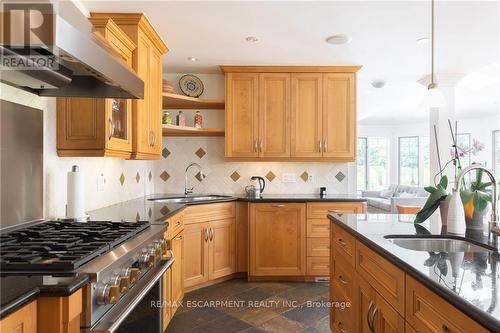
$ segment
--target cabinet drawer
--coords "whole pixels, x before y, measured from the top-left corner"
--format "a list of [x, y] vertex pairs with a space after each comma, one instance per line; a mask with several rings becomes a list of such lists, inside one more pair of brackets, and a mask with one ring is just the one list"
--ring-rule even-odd
[[405, 273], [370, 249], [359, 242], [356, 242], [356, 269], [358, 273], [362, 275], [387, 302], [402, 315], [404, 315], [405, 295]]
[[329, 238], [307, 238], [307, 256], [310, 257], [329, 257], [330, 251], [330, 242]]
[[309, 276], [329, 276], [330, 274], [330, 261], [329, 257], [307, 257], [306, 262], [306, 274]]
[[406, 320], [418, 333], [437, 332], [462, 333], [471, 332], [480, 333], [489, 332], [476, 322], [468, 317], [442, 298], [431, 291], [411, 277], [407, 275], [406, 280]]
[[341, 257], [336, 251], [332, 251], [331, 262], [332, 267], [330, 279], [331, 278], [330, 283], [335, 285], [348, 299], [352, 301], [354, 296], [354, 268]]
[[175, 236], [184, 229], [184, 225], [183, 221], [184, 217], [184, 213], [182, 212], [177, 214], [176, 214], [168, 219], [167, 220], [166, 222], [170, 223], [169, 224], [167, 232], [168, 237], [166, 238], [170, 239]]
[[328, 214], [333, 213], [362, 213], [364, 210], [364, 202], [339, 202], [333, 203], [307, 203], [307, 217], [310, 219], [322, 219], [326, 218]]
[[[334, 298], [334, 302], [340, 302], [337, 304], [333, 304], [330, 312], [332, 319], [331, 317], [332, 332], [346, 333], [355, 332], [355, 322], [354, 318], [355, 314], [354, 307], [350, 303], [347, 307], [348, 300], [342, 299], [342, 297], [338, 298]], [[335, 289], [332, 290], [335, 292]]]
[[197, 205], [193, 206], [189, 206], [185, 209], [184, 222], [185, 224], [189, 224], [216, 220], [220, 220], [227, 219], [235, 217], [235, 202], [229, 202], [227, 203], [218, 203]]
[[323, 219], [311, 219], [307, 220], [307, 237], [329, 237], [330, 227], [330, 223], [332, 223], [329, 219], [325, 218]]
[[330, 238], [331, 248], [334, 249], [350, 263], [354, 268], [355, 260], [355, 238], [346, 231], [340, 227], [332, 223], [331, 226], [331, 236]]

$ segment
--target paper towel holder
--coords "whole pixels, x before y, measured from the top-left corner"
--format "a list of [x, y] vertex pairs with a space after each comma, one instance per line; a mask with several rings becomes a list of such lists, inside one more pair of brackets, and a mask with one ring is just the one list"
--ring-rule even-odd
[[[68, 217], [68, 205], [66, 204], [65, 208], [66, 210], [65, 217], [61, 217], [57, 219], [58, 221], [67, 222], [87, 222], [90, 220], [90, 216], [87, 214], [77, 217]], [[77, 165], [73, 165], [71, 168], [71, 172], [79, 172], [79, 166]]]

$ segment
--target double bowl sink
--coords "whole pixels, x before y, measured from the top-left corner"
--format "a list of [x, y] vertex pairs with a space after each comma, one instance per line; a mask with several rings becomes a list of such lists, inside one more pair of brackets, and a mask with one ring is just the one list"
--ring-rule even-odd
[[233, 197], [229, 196], [219, 195], [190, 195], [186, 196], [174, 196], [170, 197], [152, 198], [147, 200], [156, 202], [169, 203], [191, 204], [196, 203], [204, 203], [222, 201], [227, 201], [232, 199]]
[[383, 237], [395, 245], [409, 250], [428, 252], [445, 252], [449, 253], [458, 252], [480, 252], [487, 253], [498, 252], [495, 248], [482, 244], [477, 244], [461, 238], [453, 236], [431, 236], [397, 235], [388, 235]]

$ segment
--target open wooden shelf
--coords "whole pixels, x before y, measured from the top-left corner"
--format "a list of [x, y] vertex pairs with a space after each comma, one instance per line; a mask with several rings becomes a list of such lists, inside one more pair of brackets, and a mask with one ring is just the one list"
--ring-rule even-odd
[[211, 99], [197, 98], [170, 93], [162, 92], [162, 100], [163, 109], [212, 109], [223, 110], [225, 107], [225, 101], [222, 99]]
[[163, 136], [221, 136], [225, 136], [225, 130], [222, 128], [200, 128], [202, 129], [192, 127], [188, 127], [172, 125], [163, 125]]

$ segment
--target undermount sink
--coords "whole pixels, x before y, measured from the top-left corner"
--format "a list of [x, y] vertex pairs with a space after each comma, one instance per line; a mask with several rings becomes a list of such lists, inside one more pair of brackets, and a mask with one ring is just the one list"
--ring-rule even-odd
[[399, 247], [417, 251], [434, 252], [495, 252], [495, 250], [486, 246], [478, 245], [465, 240], [445, 237], [435, 238], [437, 237], [406, 237], [390, 236], [391, 235], [383, 237]]
[[189, 203], [202, 202], [217, 201], [231, 198], [230, 196], [218, 195], [200, 195], [196, 196], [189, 196], [169, 197], [149, 199], [151, 201], [167, 203]]

